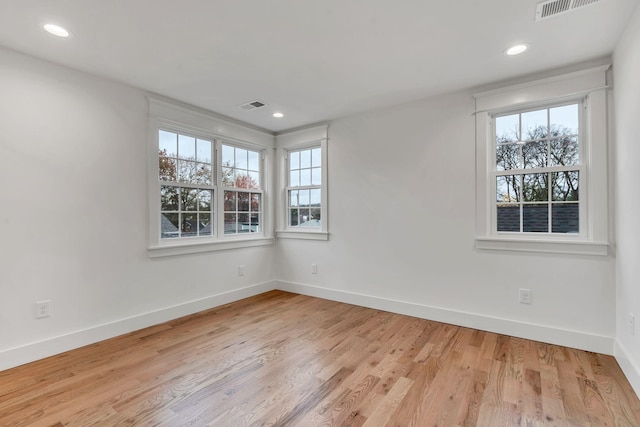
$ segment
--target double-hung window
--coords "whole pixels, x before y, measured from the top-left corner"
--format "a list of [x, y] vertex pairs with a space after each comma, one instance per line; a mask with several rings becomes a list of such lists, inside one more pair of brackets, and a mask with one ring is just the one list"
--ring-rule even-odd
[[322, 221], [322, 157], [320, 146], [300, 150], [288, 151], [288, 180], [289, 184], [287, 188], [287, 219], [289, 227], [307, 227], [320, 229]]

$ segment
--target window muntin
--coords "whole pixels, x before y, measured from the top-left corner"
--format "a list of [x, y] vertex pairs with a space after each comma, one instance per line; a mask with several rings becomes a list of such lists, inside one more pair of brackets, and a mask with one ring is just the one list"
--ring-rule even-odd
[[208, 236], [213, 235], [214, 213], [214, 202], [215, 187], [213, 183], [214, 164], [213, 159], [213, 144], [211, 140], [203, 139], [165, 130], [158, 130], [158, 179], [160, 183], [160, 239]]
[[583, 168], [580, 153], [581, 103], [570, 104], [513, 113], [494, 117], [495, 157], [495, 230], [500, 233], [521, 233], [580, 234], [580, 173]]
[[287, 172], [289, 184], [287, 191], [287, 227], [303, 228], [322, 228], [322, 156], [321, 147], [313, 147], [305, 149], [289, 151]]

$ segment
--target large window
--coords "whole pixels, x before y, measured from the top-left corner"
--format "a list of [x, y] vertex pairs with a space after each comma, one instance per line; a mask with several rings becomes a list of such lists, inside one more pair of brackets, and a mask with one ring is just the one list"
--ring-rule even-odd
[[321, 211], [322, 203], [322, 152], [320, 146], [301, 150], [289, 151], [288, 156], [288, 175], [289, 185], [287, 189], [287, 196], [288, 227], [305, 227], [320, 228], [322, 219]]
[[566, 105], [561, 105], [495, 116], [492, 120], [495, 138], [495, 189], [496, 217], [495, 226], [497, 232], [538, 233], [580, 233], [580, 181], [582, 166], [580, 151], [581, 145], [580, 119], [582, 103], [571, 103]]

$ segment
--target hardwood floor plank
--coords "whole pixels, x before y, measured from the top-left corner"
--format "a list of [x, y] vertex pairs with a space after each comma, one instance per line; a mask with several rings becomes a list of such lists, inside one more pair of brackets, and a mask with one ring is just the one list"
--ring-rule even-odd
[[278, 291], [272, 291], [16, 368], [0, 373], [0, 426], [188, 426], [403, 426], [526, 427], [535, 426], [590, 427], [603, 426], [640, 427], [640, 402], [613, 357], [421, 319]]

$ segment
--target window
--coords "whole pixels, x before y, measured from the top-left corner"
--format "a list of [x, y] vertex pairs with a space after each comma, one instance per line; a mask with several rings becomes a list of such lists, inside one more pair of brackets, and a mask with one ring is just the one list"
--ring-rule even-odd
[[492, 120], [495, 138], [495, 192], [496, 212], [495, 230], [500, 233], [580, 233], [580, 179], [582, 175], [580, 122], [582, 102], [495, 116]]
[[609, 65], [598, 67], [476, 94], [476, 245], [478, 249], [564, 253], [592, 255], [607, 255], [609, 226], [607, 120], [607, 72]]
[[322, 219], [321, 211], [322, 189], [322, 156], [320, 147], [288, 152], [288, 166], [289, 185], [287, 189], [288, 198], [287, 213], [288, 227], [305, 227], [320, 228]]

